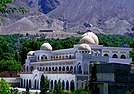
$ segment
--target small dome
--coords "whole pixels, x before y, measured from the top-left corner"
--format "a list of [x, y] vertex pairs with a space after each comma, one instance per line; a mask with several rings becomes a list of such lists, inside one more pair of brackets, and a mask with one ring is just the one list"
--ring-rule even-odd
[[90, 50], [91, 52], [91, 47], [87, 44], [80, 44], [78, 50]]
[[27, 56], [34, 56], [34, 51], [29, 51], [31, 52], [28, 52]]
[[52, 51], [52, 47], [49, 43], [45, 43], [41, 45], [43, 46], [40, 47], [40, 50], [45, 50]]
[[[86, 38], [87, 39], [87, 41], [92, 41], [93, 39], [94, 43], [92, 42], [91, 43], [89, 42], [88, 44], [97, 44], [97, 45], [99, 44], [99, 40], [98, 37], [96, 36], [96, 34], [94, 34], [93, 32], [88, 32], [82, 35], [83, 38], [81, 40], [84, 38], [85, 41], [85, 38], [84, 37], [88, 36], [88, 37], [91, 37], [91, 38]], [[88, 39], [91, 39], [91, 40]], [[92, 38], [92, 39], [91, 38]]]

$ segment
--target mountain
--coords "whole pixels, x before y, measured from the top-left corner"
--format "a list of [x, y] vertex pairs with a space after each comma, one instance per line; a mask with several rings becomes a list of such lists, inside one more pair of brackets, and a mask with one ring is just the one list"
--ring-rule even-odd
[[[132, 23], [134, 22], [134, 16], [133, 18], [134, 12], [134, 0], [64, 0], [57, 8], [51, 11], [47, 14], [49, 17], [53, 17], [61, 20], [65, 22], [66, 27], [74, 29], [74, 27], [77, 28], [83, 29], [84, 31], [85, 27], [84, 23], [89, 23], [93, 25], [93, 26], [98, 28], [105, 33], [110, 33], [117, 34], [118, 31], [119, 35], [122, 29], [124, 30], [122, 32], [124, 33], [127, 32], [132, 32], [130, 28], [134, 26]], [[106, 30], [101, 28], [109, 28], [109, 24], [110, 25], [114, 24], [109, 22], [111, 22], [112, 19], [115, 24], [116, 22], [117, 28], [118, 26], [117, 30], [109, 30], [103, 31]], [[128, 26], [123, 27], [125, 26], [121, 24], [127, 24], [125, 23], [129, 24], [129, 29]], [[121, 26], [121, 29], [118, 28]], [[113, 25], [112, 27], [114, 27]], [[126, 28], [124, 29], [122, 28]], [[117, 20], [114, 20], [115, 19]], [[120, 21], [117, 21], [118, 20]], [[114, 32], [115, 31], [117, 32]]]
[[[17, 32], [18, 29], [14, 29], [13, 26], [14, 28], [17, 24], [22, 25], [23, 25], [20, 31], [33, 31], [31, 30], [37, 31], [41, 28], [45, 29], [53, 29], [56, 31], [72, 32], [85, 31], [89, 29], [93, 30], [95, 33], [114, 34], [119, 34], [132, 33], [134, 30], [134, 4], [134, 0], [17, 0], [10, 6], [19, 7], [24, 7], [28, 8], [28, 12], [23, 14], [21, 13], [12, 13], [9, 15], [3, 15], [6, 19], [2, 24], [1, 28], [2, 32]], [[53, 25], [48, 24], [48, 18], [51, 23], [51, 18], [53, 21]], [[46, 18], [47, 16], [47, 20], [44, 20], [44, 16]], [[41, 17], [40, 21], [37, 17]], [[53, 27], [49, 28], [49, 26]], [[40, 24], [37, 23], [39, 22]]]

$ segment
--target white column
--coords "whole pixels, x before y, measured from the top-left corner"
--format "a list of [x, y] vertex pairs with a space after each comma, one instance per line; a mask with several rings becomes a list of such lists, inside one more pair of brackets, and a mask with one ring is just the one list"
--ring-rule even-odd
[[53, 80], [53, 90], [55, 85], [55, 83], [54, 85], [55, 80]]
[[29, 78], [28, 80], [28, 88], [29, 86]]

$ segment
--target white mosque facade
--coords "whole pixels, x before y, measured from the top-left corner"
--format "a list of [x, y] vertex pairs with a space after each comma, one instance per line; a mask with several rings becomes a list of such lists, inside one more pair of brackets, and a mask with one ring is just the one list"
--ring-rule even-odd
[[[28, 84], [30, 88], [36, 89], [40, 89], [40, 80], [42, 73], [45, 77], [46, 75], [50, 81], [50, 88], [53, 89], [56, 83], [59, 81], [62, 83], [62, 89], [66, 90], [70, 90], [73, 86], [73, 81], [74, 83], [75, 88], [84, 87], [87, 80], [88, 81], [90, 78], [90, 65], [92, 62], [109, 63], [114, 63], [129, 64], [133, 61], [132, 60], [129, 56], [129, 52], [133, 49], [129, 48], [115, 47], [104, 47], [103, 45], [99, 45], [99, 41], [97, 36], [93, 33], [92, 32], [88, 32], [84, 34], [81, 39], [79, 44], [74, 46], [73, 48], [57, 50], [52, 50], [52, 46], [48, 43], [44, 43], [41, 47], [40, 50], [35, 51], [31, 51], [27, 54], [27, 58], [25, 62], [25, 71], [21, 73], [20, 74], [20, 75], [21, 80], [20, 85], [22, 88], [25, 88]], [[110, 76], [105, 76], [108, 77]]]

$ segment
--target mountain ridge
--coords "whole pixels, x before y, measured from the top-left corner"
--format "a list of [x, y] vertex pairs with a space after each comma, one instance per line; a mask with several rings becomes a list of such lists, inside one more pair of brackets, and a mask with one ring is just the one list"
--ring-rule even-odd
[[[134, 1], [132, 0], [26, 0], [18, 0], [20, 1], [15, 1], [12, 5], [12, 6], [19, 7], [25, 7], [29, 9], [28, 12], [22, 15], [21, 13], [12, 13], [9, 15], [4, 15], [4, 17], [8, 20], [2, 23], [3, 27], [1, 25], [1, 30], [6, 31], [11, 31], [8, 33], [12, 32], [14, 26], [12, 26], [15, 22], [19, 22], [19, 20], [22, 21], [23, 18], [32, 17], [34, 18], [29, 20], [31, 21], [35, 20], [36, 23], [35, 26], [37, 25], [37, 28], [52, 29], [57, 30], [56, 27], [57, 28], [61, 28], [57, 31], [68, 32], [68, 33], [73, 32], [82, 32], [88, 30], [86, 29], [90, 29], [96, 33], [113, 34], [121, 34], [132, 33], [134, 30], [133, 31], [134, 25], [134, 16], [133, 18], [134, 12]], [[44, 21], [41, 17], [42, 22], [40, 21], [39, 20], [40, 25], [38, 25], [37, 17], [40, 17], [40, 15], [43, 15], [49, 19], [51, 19], [58, 25], [53, 24], [53, 27], [51, 28], [45, 28], [45, 24], [46, 24], [48, 20]], [[33, 23], [29, 23], [30, 28], [31, 27]], [[11, 25], [11, 29], [7, 27]], [[26, 27], [24, 30], [28, 28], [26, 25]], [[61, 22], [60, 23], [60, 24], [57, 23]], [[15, 32], [17, 32], [16, 29]], [[19, 23], [24, 23], [22, 22]]]

